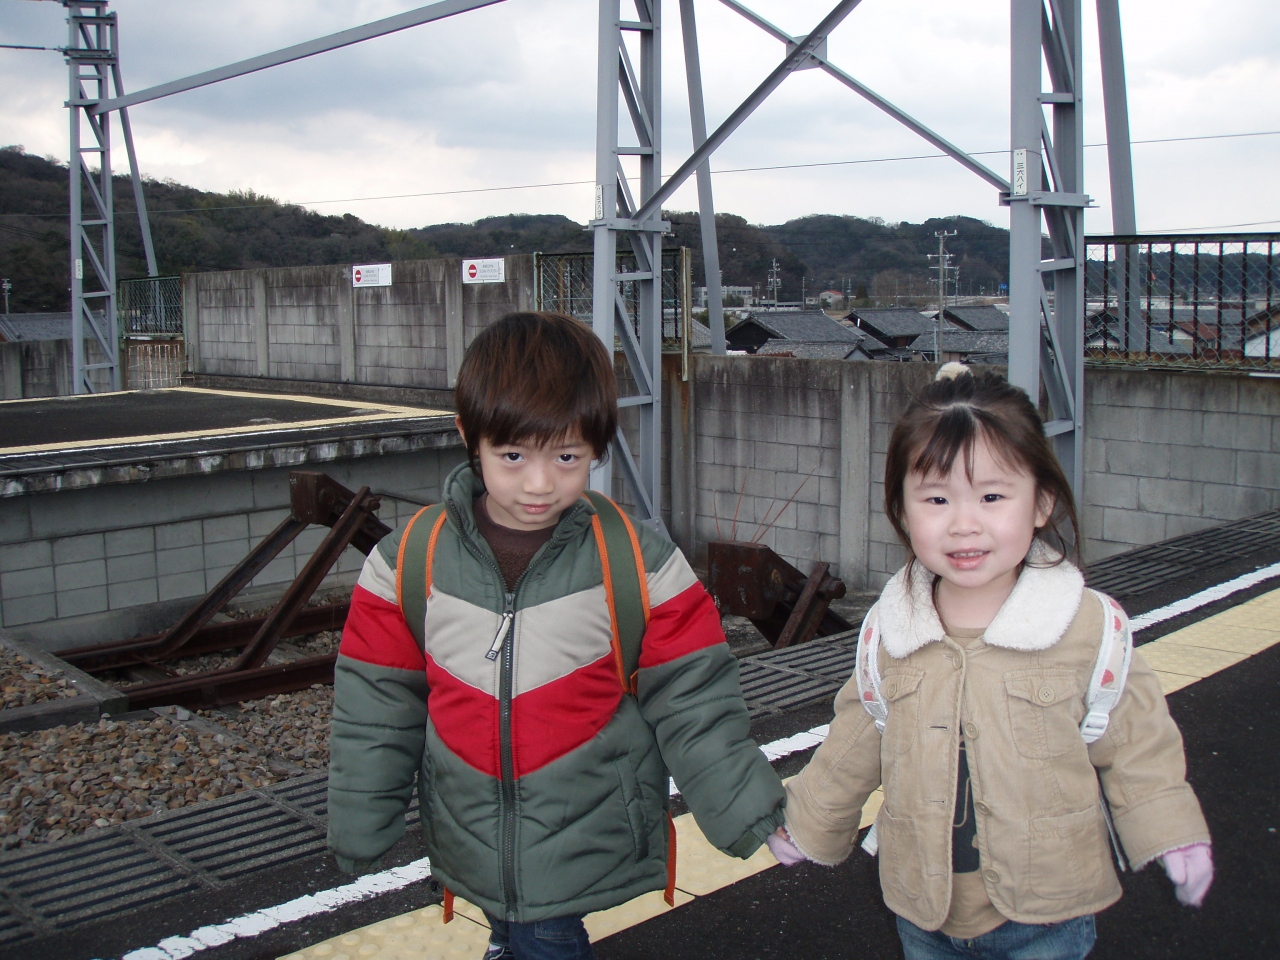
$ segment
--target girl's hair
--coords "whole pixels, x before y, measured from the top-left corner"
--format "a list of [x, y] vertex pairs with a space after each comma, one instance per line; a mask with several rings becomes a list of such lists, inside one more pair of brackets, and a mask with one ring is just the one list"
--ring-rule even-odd
[[994, 455], [1012, 468], [1029, 474], [1035, 481], [1037, 496], [1051, 496], [1055, 504], [1051, 515], [1035, 535], [1062, 558], [1071, 555], [1078, 561], [1078, 520], [1071, 487], [1044, 433], [1043, 422], [1025, 391], [989, 371], [977, 375], [960, 363], [949, 363], [939, 370], [938, 377], [913, 398], [895, 426], [888, 448], [885, 476], [885, 512], [911, 557], [911, 544], [905, 525], [905, 482], [909, 473], [949, 475], [957, 458], [962, 455], [966, 473], [972, 479], [974, 449], [979, 439], [985, 439]]
[[617, 403], [616, 380], [609, 351], [588, 325], [568, 315], [546, 312], [509, 313], [482, 331], [466, 350], [458, 375], [454, 397], [470, 460], [475, 468], [481, 438], [496, 446], [519, 443], [548, 444], [560, 442], [576, 431], [598, 459], [604, 459], [617, 430]]

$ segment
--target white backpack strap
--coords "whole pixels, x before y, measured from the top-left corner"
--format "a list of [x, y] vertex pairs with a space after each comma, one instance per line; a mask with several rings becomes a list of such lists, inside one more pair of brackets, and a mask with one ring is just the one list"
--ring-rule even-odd
[[888, 711], [887, 703], [881, 693], [881, 678], [878, 662], [878, 654], [880, 639], [877, 602], [868, 612], [862, 624], [856, 651], [856, 661], [855, 674], [860, 700], [864, 708], [873, 718], [878, 731], [883, 734]]
[[1115, 600], [1097, 591], [1089, 590], [1103, 606], [1104, 623], [1101, 641], [1085, 700], [1086, 715], [1080, 726], [1081, 735], [1086, 744], [1091, 744], [1101, 737], [1108, 727], [1110, 713], [1118, 703], [1124, 690], [1133, 650], [1132, 634], [1126, 613]]

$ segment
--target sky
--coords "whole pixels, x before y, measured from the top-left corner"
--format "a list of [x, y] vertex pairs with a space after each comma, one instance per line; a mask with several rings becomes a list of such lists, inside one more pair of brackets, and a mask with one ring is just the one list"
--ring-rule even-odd
[[[494, 6], [130, 109], [142, 173], [215, 191], [253, 191], [330, 214], [350, 213], [383, 226], [406, 228], [512, 213], [558, 213], [584, 223], [593, 213], [597, 4], [584, 0], [508, 0]], [[1138, 225], [1142, 232], [1188, 229], [1280, 230], [1280, 135], [1222, 137], [1280, 131], [1280, 5], [1273, 0], [1121, 0], [1133, 140], [1217, 137], [1133, 145]], [[919, 222], [931, 216], [965, 215], [1007, 226], [995, 190], [948, 158], [918, 158], [936, 150], [820, 70], [792, 74], [712, 158], [716, 208], [764, 225], [819, 212]], [[953, 0], [864, 0], [830, 37], [827, 58], [946, 137], [1008, 176], [1009, 3], [957, 3]], [[116, 0], [123, 78], [130, 92], [415, 8], [415, 0]], [[22, 144], [29, 153], [67, 158], [66, 67], [56, 52], [0, 49], [0, 144]], [[784, 56], [782, 45], [715, 0], [696, 0], [708, 123], [714, 128]], [[666, 0], [663, 29], [663, 167], [672, 172], [691, 149], [678, 3]], [[0, 0], [0, 44], [59, 45], [66, 42], [65, 8], [48, 0]], [[1084, 0], [1085, 143], [1105, 141], [1094, 3]], [[1112, 231], [1105, 147], [1085, 149], [1089, 233]], [[752, 8], [795, 36], [809, 32], [833, 0], [752, 0]], [[669, 209], [697, 209], [692, 181], [666, 204]]]

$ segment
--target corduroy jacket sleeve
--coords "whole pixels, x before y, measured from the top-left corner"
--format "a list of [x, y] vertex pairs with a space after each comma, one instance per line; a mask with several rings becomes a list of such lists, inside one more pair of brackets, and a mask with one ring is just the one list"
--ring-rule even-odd
[[427, 688], [424, 656], [396, 605], [394, 566], [399, 533], [388, 536], [368, 557], [354, 591], [335, 669], [334, 700], [328, 794], [328, 844], [344, 870], [353, 871], [369, 866], [394, 845], [406, 829], [404, 817], [423, 755], [427, 707]]
[[704, 835], [714, 846], [735, 857], [748, 858], [782, 822], [785, 793], [778, 777], [750, 735], [750, 719], [741, 693], [737, 662], [726, 643], [715, 605], [678, 550], [655, 535], [644, 539], [652, 614], [639, 660], [638, 697], [641, 712], [653, 730], [665, 762]]

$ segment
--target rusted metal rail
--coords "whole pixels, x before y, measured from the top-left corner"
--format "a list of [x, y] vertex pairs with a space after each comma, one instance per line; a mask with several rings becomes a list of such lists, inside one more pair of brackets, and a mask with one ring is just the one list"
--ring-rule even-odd
[[829, 608], [830, 601], [845, 597], [846, 589], [842, 581], [829, 575], [829, 563], [818, 562], [808, 577], [763, 544], [737, 541], [710, 541], [708, 545], [709, 584], [711, 593], [722, 614], [730, 614], [748, 618], [776, 649], [806, 642], [814, 638], [853, 629], [852, 625]]
[[[367, 555], [391, 529], [375, 517], [381, 501], [366, 488], [354, 493], [324, 474], [298, 471], [290, 474], [291, 513], [170, 629], [154, 636], [61, 651], [58, 656], [92, 675], [145, 666], [168, 676], [122, 687], [132, 710], [171, 704], [189, 707], [211, 707], [305, 688], [315, 683], [332, 683], [336, 653], [268, 666], [267, 660], [281, 639], [342, 627], [350, 604], [343, 602], [307, 608], [306, 604], [347, 547], [352, 545]], [[281, 551], [312, 523], [327, 526], [331, 530], [267, 616], [211, 624], [212, 618], [268, 565]], [[240, 651], [231, 667], [180, 675], [167, 664], [173, 661], [227, 651]]]

